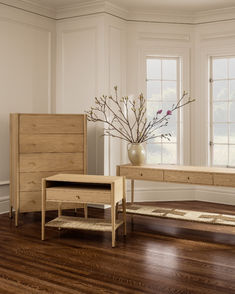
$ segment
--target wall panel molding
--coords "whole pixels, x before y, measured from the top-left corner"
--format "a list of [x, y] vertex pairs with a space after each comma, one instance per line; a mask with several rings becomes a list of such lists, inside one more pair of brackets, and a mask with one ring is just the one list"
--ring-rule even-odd
[[166, 40], [175, 41], [173, 40], [182, 41], [190, 41], [190, 34], [177, 34], [161, 33], [143, 32], [139, 32], [138, 34], [138, 38], [141, 40], [150, 40], [148, 41], [155, 40]]
[[213, 40], [220, 39], [224, 39], [224, 38], [228, 39], [235, 38], [235, 31], [226, 32], [225, 30], [225, 32], [217, 33], [213, 33], [201, 34], [200, 39], [201, 37], [201, 41]]

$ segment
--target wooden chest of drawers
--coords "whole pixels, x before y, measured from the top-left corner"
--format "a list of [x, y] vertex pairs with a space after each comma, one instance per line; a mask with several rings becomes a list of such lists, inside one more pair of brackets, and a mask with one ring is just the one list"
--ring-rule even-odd
[[[10, 117], [10, 203], [10, 209], [14, 208], [16, 212], [15, 222], [18, 226], [18, 212], [32, 212], [41, 210], [41, 179], [61, 172], [83, 174], [87, 174], [87, 143], [86, 139], [87, 133], [86, 115], [50, 114], [11, 114]], [[54, 204], [50, 204], [47, 209], [54, 209], [58, 208]], [[75, 207], [75, 204], [66, 205], [62, 208], [70, 208]]]

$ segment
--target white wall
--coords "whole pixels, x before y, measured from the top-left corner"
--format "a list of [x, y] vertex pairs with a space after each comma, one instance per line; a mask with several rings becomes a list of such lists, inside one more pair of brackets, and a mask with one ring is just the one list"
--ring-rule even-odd
[[[216, 22], [212, 13], [197, 15], [195, 19], [190, 16], [167, 16], [167, 21], [164, 15], [145, 14], [130, 12], [128, 21], [128, 14], [123, 10], [110, 6], [98, 4], [93, 12], [92, 5], [84, 8], [84, 16], [81, 8], [59, 11], [57, 21], [50, 10], [44, 14], [50, 17], [43, 17], [43, 10], [39, 10], [42, 16], [0, 4], [0, 94], [1, 103], [0, 115], [0, 200], [5, 201], [0, 206], [6, 210], [6, 201], [8, 196], [9, 164], [9, 146], [8, 117], [10, 112], [43, 112], [82, 113], [92, 105], [95, 96], [113, 93], [113, 87], [117, 85], [120, 95], [138, 94], [145, 91], [145, 72], [144, 57], [149, 54], [181, 56], [183, 63], [183, 89], [191, 91], [193, 97], [197, 99], [195, 104], [184, 112], [185, 127], [184, 132], [184, 164], [207, 165], [207, 127], [208, 123], [207, 110], [207, 68], [208, 56], [216, 54], [235, 54], [235, 30], [234, 21], [226, 21]], [[116, 139], [102, 138], [102, 126], [88, 123], [88, 173], [107, 174], [115, 174], [115, 168], [117, 164], [127, 162], [126, 145]], [[232, 189], [220, 189], [212, 190], [208, 188], [171, 184], [162, 184], [137, 182], [137, 200], [170, 200], [197, 199], [228, 203], [233, 204]], [[214, 23], [206, 23], [208, 19]]]
[[[87, 17], [57, 22], [57, 62], [56, 113], [83, 113], [91, 107], [94, 103], [94, 97], [107, 92], [106, 80], [107, 70], [107, 59], [105, 53], [105, 29], [104, 18], [100, 16]], [[104, 158], [103, 147], [104, 141], [102, 136], [102, 126], [93, 124], [88, 122], [88, 173], [93, 174], [99, 173], [103, 174], [104, 170]]]
[[54, 72], [55, 60], [53, 60], [53, 53], [55, 49], [55, 24], [52, 20], [27, 13], [23, 11], [5, 6], [0, 4], [0, 101], [0, 196], [0, 211], [5, 211], [7, 206], [9, 192], [9, 188], [7, 184], [9, 180], [9, 113], [18, 112], [37, 112], [46, 113], [51, 111], [51, 105], [53, 102]]

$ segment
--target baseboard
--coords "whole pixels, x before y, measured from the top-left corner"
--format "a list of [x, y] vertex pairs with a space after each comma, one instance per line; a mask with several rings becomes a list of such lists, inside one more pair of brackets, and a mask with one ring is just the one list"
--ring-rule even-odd
[[[134, 196], [134, 201], [139, 202], [144, 202], [165, 201], [178, 201], [191, 200], [195, 200], [195, 190], [192, 186], [188, 188], [181, 188], [183, 189], [177, 188], [170, 188], [149, 189], [135, 189]], [[127, 192], [127, 201], [131, 201], [131, 192], [129, 189]]]
[[9, 212], [9, 196], [1, 196], [0, 199], [0, 214], [6, 213]]
[[197, 187], [195, 191], [195, 199], [199, 201], [203, 201], [215, 203], [231, 205], [235, 205], [235, 190], [234, 188], [212, 187], [205, 187], [199, 186], [201, 187]]
[[[185, 186], [181, 188], [177, 184], [177, 186], [162, 187], [149, 189], [144, 187], [139, 187], [135, 189], [135, 202], [143, 202], [166, 201], [193, 201], [193, 200], [209, 202], [222, 204], [235, 205], [235, 189], [229, 188], [218, 187], [194, 186]], [[9, 196], [0, 196], [0, 214], [9, 212]], [[103, 209], [110, 207], [107, 205], [88, 205], [92, 207], [105, 208]], [[129, 188], [127, 191], [127, 201], [129, 202], [131, 199], [131, 192]]]
[[[201, 186], [185, 186], [181, 188], [177, 185], [176, 187], [168, 186], [170, 187], [152, 188], [149, 189], [145, 188], [135, 188], [134, 199], [137, 202], [144, 202], [165, 201], [191, 201], [195, 200], [200, 201], [217, 203], [222, 204], [235, 205], [235, 189], [233, 188]], [[131, 201], [131, 192], [129, 188], [127, 191], [127, 201]]]

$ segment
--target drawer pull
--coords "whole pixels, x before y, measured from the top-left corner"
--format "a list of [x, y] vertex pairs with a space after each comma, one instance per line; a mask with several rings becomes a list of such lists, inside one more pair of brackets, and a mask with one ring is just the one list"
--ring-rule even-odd
[[140, 173], [140, 176], [143, 176], [143, 173]]
[[80, 196], [78, 195], [74, 196], [78, 199], [80, 199]]
[[190, 177], [188, 177], [188, 180], [190, 180]]

